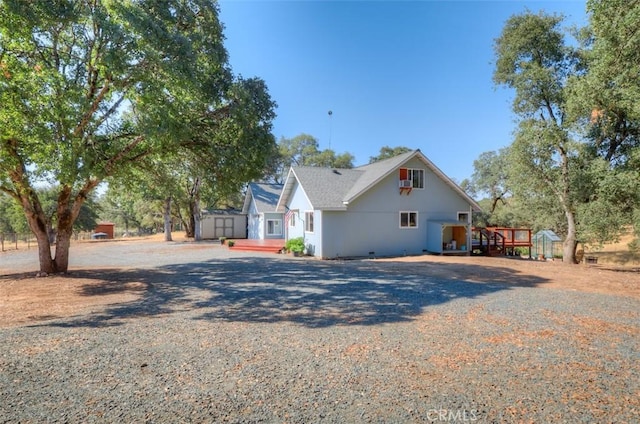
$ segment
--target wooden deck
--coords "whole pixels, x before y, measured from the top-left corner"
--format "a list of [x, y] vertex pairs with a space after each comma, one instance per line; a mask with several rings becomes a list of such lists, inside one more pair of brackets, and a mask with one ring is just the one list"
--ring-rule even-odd
[[233, 239], [234, 245], [229, 249], [237, 251], [252, 251], [272, 253], [281, 253], [284, 248], [286, 241], [283, 239], [266, 239], [262, 240], [254, 239]]
[[490, 256], [499, 255], [514, 255], [517, 247], [524, 247], [529, 248], [529, 253], [532, 246], [532, 238], [531, 229], [523, 228], [490, 227], [482, 228], [474, 227], [472, 230], [472, 243], [473, 247], [472, 251], [479, 251], [483, 254]]

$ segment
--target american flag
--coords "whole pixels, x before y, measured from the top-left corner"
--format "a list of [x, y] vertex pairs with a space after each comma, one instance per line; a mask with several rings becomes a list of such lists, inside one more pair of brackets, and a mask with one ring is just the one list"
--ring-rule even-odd
[[285, 214], [285, 225], [288, 225], [291, 218], [294, 214], [294, 211], [290, 209], [287, 208], [287, 210]]

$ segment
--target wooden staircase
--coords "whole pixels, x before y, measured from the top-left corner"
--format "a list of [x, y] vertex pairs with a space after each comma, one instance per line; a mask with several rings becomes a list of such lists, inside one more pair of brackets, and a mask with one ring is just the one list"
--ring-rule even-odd
[[233, 246], [229, 247], [230, 250], [239, 251], [266, 252], [264, 253], [281, 253], [285, 246], [285, 239], [266, 239], [262, 240], [252, 239], [233, 239]]

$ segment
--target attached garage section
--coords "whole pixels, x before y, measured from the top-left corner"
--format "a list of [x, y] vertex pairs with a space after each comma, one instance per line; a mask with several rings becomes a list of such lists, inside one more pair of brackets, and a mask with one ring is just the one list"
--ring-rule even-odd
[[227, 211], [223, 210], [218, 210], [204, 215], [201, 221], [202, 239], [218, 239], [222, 237], [228, 238], [239, 239], [247, 238], [247, 215], [234, 210]]

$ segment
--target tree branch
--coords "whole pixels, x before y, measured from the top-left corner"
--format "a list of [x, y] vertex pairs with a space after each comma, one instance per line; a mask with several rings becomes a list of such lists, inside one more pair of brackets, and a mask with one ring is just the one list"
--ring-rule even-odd
[[85, 130], [91, 118], [95, 113], [99, 107], [102, 101], [110, 89], [110, 79], [107, 78], [102, 88], [98, 94], [95, 98], [89, 110], [85, 114], [80, 122], [74, 131], [74, 136], [79, 137]]

